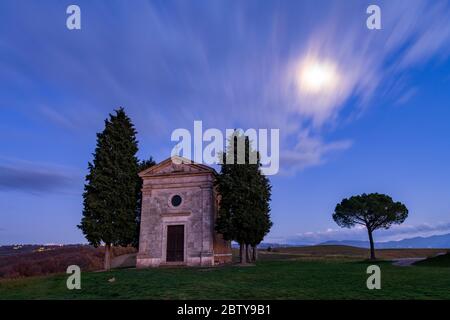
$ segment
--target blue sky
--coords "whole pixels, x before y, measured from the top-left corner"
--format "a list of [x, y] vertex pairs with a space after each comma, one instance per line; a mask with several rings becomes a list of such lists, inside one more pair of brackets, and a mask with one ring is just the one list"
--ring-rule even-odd
[[[170, 141], [170, 133], [177, 128], [193, 129], [193, 120], [202, 120], [204, 128], [280, 128], [281, 173], [271, 177], [273, 187], [272, 212], [274, 226], [266, 241], [313, 243], [333, 239], [366, 239], [365, 230], [340, 230], [330, 218], [334, 207], [342, 198], [365, 192], [383, 192], [408, 205], [411, 214], [404, 225], [375, 233], [376, 241], [450, 232], [450, 21], [450, 4], [446, 1], [202, 1], [198, 0], [180, 1], [19, 1], [2, 0], [0, 7], [0, 243], [70, 243], [86, 241], [76, 226], [81, 218], [83, 181], [95, 144], [95, 134], [102, 130], [103, 121], [113, 109], [123, 105], [139, 130], [140, 158], [152, 156], [158, 161], [167, 158], [174, 143]], [[315, 94], [299, 93], [296, 84], [298, 65], [306, 59], [331, 63], [338, 78], [332, 90]], [[66, 27], [66, 7], [75, 3], [81, 7], [82, 30], [69, 31]], [[366, 29], [366, 7], [374, 3], [381, 7], [382, 30]]]

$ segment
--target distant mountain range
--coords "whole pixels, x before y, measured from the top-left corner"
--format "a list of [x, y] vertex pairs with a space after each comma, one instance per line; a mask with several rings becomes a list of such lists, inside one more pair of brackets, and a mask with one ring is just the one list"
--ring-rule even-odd
[[[375, 248], [381, 249], [417, 248], [418, 249], [425, 248], [446, 249], [450, 249], [450, 233], [448, 234], [431, 236], [429, 237], [417, 237], [405, 239], [397, 241], [379, 242], [375, 241]], [[370, 248], [369, 241], [349, 240], [334, 241], [332, 240], [320, 243], [276, 243], [264, 242], [257, 246], [261, 249], [284, 247], [301, 247], [315, 245], [344, 245], [363, 248]], [[19, 253], [32, 252], [59, 247], [63, 245], [13, 245], [1, 246], [0, 244], [0, 257], [3, 256], [13, 255]], [[64, 247], [79, 246], [83, 246], [86, 244], [72, 244], [68, 245], [64, 245]], [[233, 242], [232, 245], [233, 248], [239, 248], [238, 244]]]
[[[417, 237], [405, 239], [397, 241], [379, 242], [375, 242], [375, 247], [380, 249], [409, 248], [450, 248], [450, 234], [445, 234], [443, 235], [438, 235], [427, 237]], [[320, 244], [323, 245], [345, 245], [364, 248], [369, 248], [370, 246], [369, 241], [345, 240], [342, 241], [327, 241]]]

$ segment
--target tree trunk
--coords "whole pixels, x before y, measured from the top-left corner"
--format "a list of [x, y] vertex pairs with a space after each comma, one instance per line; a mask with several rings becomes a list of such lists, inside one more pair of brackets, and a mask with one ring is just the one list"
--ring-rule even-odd
[[242, 246], [239, 242], [239, 257], [241, 263], [242, 261]]
[[105, 244], [105, 251], [104, 264], [104, 268], [107, 272], [108, 271], [111, 269], [111, 244], [107, 243], [109, 244]]
[[251, 257], [249, 251], [249, 246], [247, 243], [245, 246], [246, 251], [245, 249], [246, 253], [246, 258], [247, 262], [251, 262]]
[[255, 262], [257, 261], [258, 255], [257, 246], [253, 246], [252, 248], [253, 248], [252, 252], [253, 256], [252, 260]]
[[240, 243], [240, 263], [242, 264], [246, 264], [247, 262], [247, 260], [246, 247], [244, 243]]
[[376, 260], [375, 253], [374, 242], [372, 232], [373, 231], [368, 228], [368, 232], [370, 244], [370, 260]]

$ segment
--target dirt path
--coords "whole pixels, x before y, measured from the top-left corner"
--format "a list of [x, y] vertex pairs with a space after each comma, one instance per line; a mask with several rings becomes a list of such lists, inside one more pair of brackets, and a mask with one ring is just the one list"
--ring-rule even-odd
[[[399, 266], [404, 267], [413, 265], [416, 262], [428, 259], [427, 257], [418, 257], [416, 258], [410, 258], [394, 259], [392, 264], [396, 266]], [[434, 257], [446, 254], [447, 253], [443, 252], [435, 255]]]
[[126, 254], [118, 256], [113, 258], [111, 262], [111, 267], [114, 268], [115, 268], [136, 267], [136, 253], [132, 253], [130, 254]]
[[395, 266], [405, 267], [413, 265], [416, 262], [421, 261], [427, 259], [426, 257], [419, 257], [417, 258], [410, 258], [394, 259], [392, 264]]

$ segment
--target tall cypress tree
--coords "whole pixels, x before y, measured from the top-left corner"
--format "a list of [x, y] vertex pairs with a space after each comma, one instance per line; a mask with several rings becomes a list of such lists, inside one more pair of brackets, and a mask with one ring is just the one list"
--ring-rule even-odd
[[105, 120], [105, 127], [103, 132], [97, 134], [97, 142], [93, 162], [88, 163], [89, 172], [87, 176], [83, 195], [84, 203], [83, 218], [79, 226], [88, 241], [96, 247], [104, 243], [105, 247], [105, 262], [104, 266], [106, 270], [110, 270], [111, 252], [111, 245], [120, 245], [125, 246], [133, 243], [138, 229], [137, 224], [137, 214], [139, 210], [139, 198], [140, 194], [138, 173], [139, 165], [136, 155], [138, 148], [136, 137], [136, 131], [130, 119], [122, 108], [115, 110], [115, 115], [110, 114], [109, 119]]
[[[248, 249], [249, 244], [255, 249], [269, 231], [272, 224], [269, 213], [270, 192], [271, 188], [268, 179], [261, 174], [260, 167], [259, 154], [253, 149], [250, 139], [236, 131], [229, 139], [228, 147], [225, 154], [222, 155], [223, 159], [221, 170], [216, 182], [218, 190], [221, 196], [219, 215], [216, 224], [216, 230], [223, 235], [225, 240], [233, 240], [238, 242], [240, 246], [240, 259], [241, 263], [247, 263]], [[245, 147], [245, 154], [244, 163], [240, 164], [237, 162], [238, 156], [238, 147], [240, 143], [244, 143]], [[252, 157], [257, 160], [256, 164], [251, 162]]]

